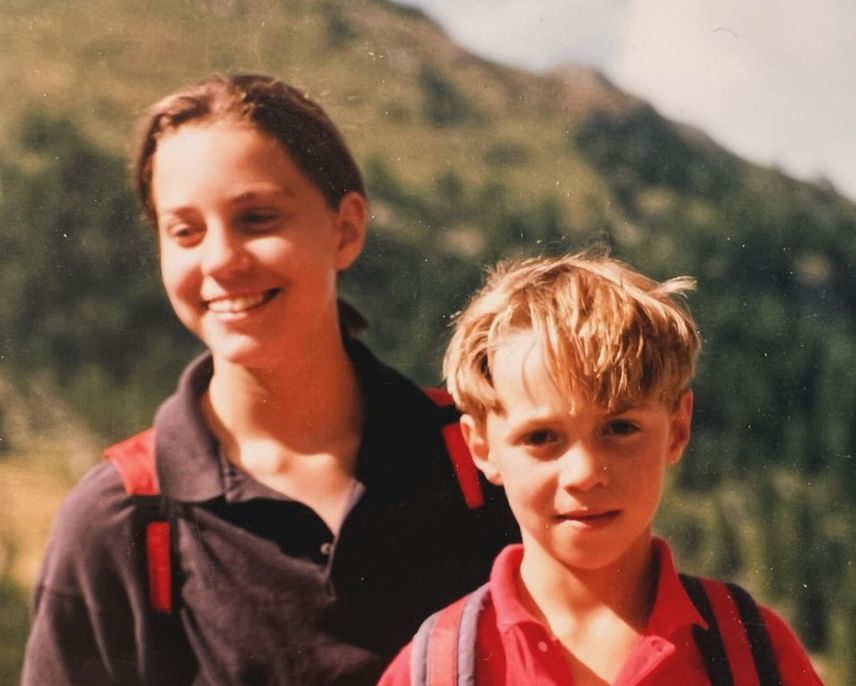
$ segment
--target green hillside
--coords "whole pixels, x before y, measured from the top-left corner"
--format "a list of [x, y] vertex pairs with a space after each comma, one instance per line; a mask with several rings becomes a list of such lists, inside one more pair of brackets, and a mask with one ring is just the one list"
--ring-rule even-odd
[[[133, 122], [148, 104], [171, 89], [219, 71], [271, 72], [304, 88], [330, 111], [362, 164], [371, 194], [372, 234], [363, 259], [344, 279], [345, 292], [371, 322], [365, 337], [381, 355], [420, 381], [435, 382], [449, 316], [479, 281], [482, 266], [504, 256], [564, 252], [598, 242], [657, 278], [692, 273], [700, 284], [691, 302], [704, 336], [693, 445], [675, 478], [658, 526], [673, 539], [688, 571], [734, 577], [782, 612], [799, 630], [831, 685], [856, 684], [856, 547], [850, 529], [856, 509], [856, 206], [824, 182], [806, 184], [741, 160], [698, 131], [667, 121], [647, 104], [618, 90], [600, 74], [578, 66], [539, 76], [485, 62], [454, 45], [423, 14], [380, 0], [192, 0], [108, 1], [6, 0], [0, 8], [0, 190], [0, 388], [0, 441], [16, 470], [45, 436], [53, 441], [49, 455], [71, 454], [74, 466], [96, 459], [68, 438], [67, 424], [41, 420], [46, 403], [76, 418], [73, 425], [107, 441], [144, 426], [197, 344], [177, 325], [160, 292], [151, 237], [141, 225], [124, 179]], [[20, 586], [27, 582], [5, 562], [22, 530], [1, 528], [0, 602], [20, 608]], [[0, 630], [0, 658], [20, 650], [21, 621]], [[43, 459], [33, 461], [34, 474], [50, 471]]]

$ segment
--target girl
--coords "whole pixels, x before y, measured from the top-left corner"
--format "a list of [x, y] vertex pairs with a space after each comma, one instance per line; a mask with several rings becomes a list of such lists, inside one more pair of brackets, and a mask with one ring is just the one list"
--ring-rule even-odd
[[[34, 619], [25, 661], [24, 684], [371, 684], [426, 615], [471, 589], [486, 578], [492, 558], [512, 534], [502, 499], [485, 487], [485, 506], [469, 508], [441, 436], [445, 413], [419, 389], [380, 362], [344, 331], [337, 304], [336, 277], [360, 255], [366, 232], [366, 201], [360, 172], [336, 128], [317, 104], [286, 84], [261, 75], [213, 79], [160, 100], [149, 113], [135, 165], [138, 198], [157, 232], [163, 285], [177, 316], [208, 348], [186, 368], [175, 393], [158, 409], [152, 431], [116, 448], [73, 490], [58, 516], [35, 593]], [[161, 512], [160, 547], [150, 538], [151, 501]], [[132, 485], [146, 461], [153, 458], [152, 476], [141, 491]]]

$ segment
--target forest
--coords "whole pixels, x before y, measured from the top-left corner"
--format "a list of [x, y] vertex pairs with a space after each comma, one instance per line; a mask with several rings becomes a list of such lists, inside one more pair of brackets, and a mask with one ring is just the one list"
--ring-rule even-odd
[[[130, 1], [94, 3], [104, 15], [46, 0], [30, 0], [0, 8], [0, 80], [16, 97], [0, 119], [0, 467], [76, 475], [99, 458], [96, 448], [144, 427], [199, 344], [176, 323], [163, 295], [157, 272], [156, 245], [128, 188], [126, 166], [133, 121], [152, 99], [178, 85], [221, 71], [270, 71], [307, 89], [331, 112], [360, 161], [369, 188], [371, 223], [366, 253], [342, 278], [343, 293], [370, 323], [363, 338], [388, 362], [422, 383], [436, 384], [450, 316], [463, 305], [488, 266], [505, 257], [564, 253], [596, 245], [657, 278], [692, 274], [699, 283], [689, 302], [703, 336], [691, 446], [667, 491], [656, 528], [673, 542], [686, 571], [735, 579], [791, 620], [831, 686], [856, 684], [856, 410], [856, 208], [825, 179], [806, 183], [742, 160], [698, 131], [666, 119], [648, 104], [617, 89], [600, 74], [581, 67], [536, 76], [480, 60], [457, 47], [420, 13], [382, 0], [266, 2], [153, 2], [143, 11]], [[14, 683], [26, 630], [29, 577], [14, 566], [22, 537], [44, 536], [0, 523], [0, 683]], [[203, 43], [184, 40], [191, 24]]]

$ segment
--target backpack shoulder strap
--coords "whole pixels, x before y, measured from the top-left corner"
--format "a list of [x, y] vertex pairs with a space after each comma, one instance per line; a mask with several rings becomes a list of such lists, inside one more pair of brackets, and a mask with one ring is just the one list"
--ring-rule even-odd
[[461, 413], [457, 409], [451, 395], [446, 390], [435, 388], [422, 389], [443, 413], [442, 424], [442, 433], [447, 450], [453, 465], [460, 488], [468, 508], [473, 509], [481, 507], [484, 503], [484, 496], [479, 479], [478, 472], [462, 433], [459, 422]]
[[[754, 599], [743, 589], [736, 585], [681, 574], [680, 578], [689, 596], [709, 627], [706, 631], [700, 627], [694, 627], [693, 632], [696, 644], [703, 658], [711, 686], [741, 686], [745, 684], [758, 684], [762, 686], [782, 686], [775, 662], [769, 635]], [[723, 636], [731, 645], [732, 655], [727, 655]], [[736, 664], [729, 664], [729, 656]]]
[[134, 498], [135, 511], [133, 515], [134, 539], [135, 546], [145, 551], [145, 559], [150, 605], [156, 613], [171, 614], [173, 606], [173, 593], [172, 518], [169, 503], [161, 496], [155, 468], [154, 429], [150, 428], [106, 449], [103, 457], [111, 462], [119, 474], [126, 492]]
[[473, 592], [432, 615], [421, 626], [412, 641], [410, 669], [410, 686], [476, 686], [476, 655], [479, 617], [489, 598], [489, 584], [485, 584]]
[[688, 595], [708, 626], [707, 631], [698, 626], [693, 626], [693, 636], [696, 644], [702, 656], [711, 686], [735, 686], [723, 643], [718, 623], [701, 579], [689, 575], [681, 574], [680, 579]]
[[782, 686], [782, 681], [778, 670], [769, 632], [758, 607], [754, 599], [746, 590], [734, 583], [725, 583], [727, 588], [736, 607], [748, 641], [760, 686]]
[[130, 495], [159, 495], [160, 492], [155, 469], [154, 428], [150, 428], [108, 448], [104, 452], [104, 458], [110, 461], [118, 472], [126, 491]]

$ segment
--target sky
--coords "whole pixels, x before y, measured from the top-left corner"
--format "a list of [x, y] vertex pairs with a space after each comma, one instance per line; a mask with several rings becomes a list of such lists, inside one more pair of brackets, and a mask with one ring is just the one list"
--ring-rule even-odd
[[856, 198], [856, 0], [599, 0], [398, 0], [403, 4], [420, 7], [446, 30], [458, 44], [484, 57], [540, 72], [568, 62], [595, 66], [621, 88], [645, 99], [670, 119], [697, 126], [730, 150], [754, 162], [777, 166], [800, 179], [829, 179], [841, 193]]

